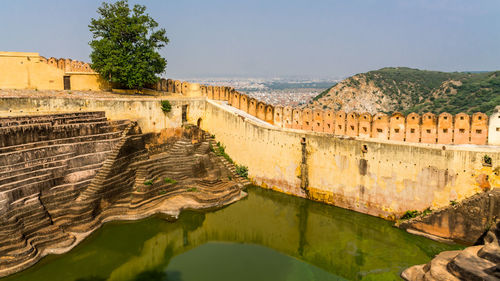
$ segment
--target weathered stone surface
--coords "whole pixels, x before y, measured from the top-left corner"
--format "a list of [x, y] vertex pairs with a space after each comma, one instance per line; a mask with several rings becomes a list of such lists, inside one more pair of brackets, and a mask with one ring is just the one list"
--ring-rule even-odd
[[500, 280], [499, 256], [500, 246], [497, 239], [500, 237], [500, 219], [488, 232], [485, 237], [485, 245], [474, 246], [466, 248], [462, 251], [449, 251], [438, 254], [432, 261], [425, 265], [417, 265], [409, 268], [402, 272], [401, 277], [406, 280], [413, 281], [418, 281], [423, 280], [434, 281], [475, 280], [488, 280], [486, 281]]
[[400, 228], [419, 231], [443, 238], [454, 240], [461, 243], [470, 244], [475, 244], [488, 228], [500, 214], [500, 189], [496, 188], [488, 192], [477, 194], [460, 202], [453, 206], [448, 206], [434, 211], [428, 215], [405, 221], [398, 222]]
[[135, 122], [125, 121], [106, 121], [103, 112], [91, 113], [82, 112], [32, 117], [18, 117], [0, 118], [0, 199], [0, 276], [4, 276], [21, 270], [37, 262], [40, 258], [49, 253], [61, 253], [69, 250], [104, 222], [115, 219], [137, 219], [160, 212], [177, 215], [182, 208], [204, 208], [222, 206], [243, 197], [241, 187], [248, 182], [234, 174], [234, 167], [210, 151], [210, 137], [196, 127], [169, 129], [164, 132], [143, 134]]

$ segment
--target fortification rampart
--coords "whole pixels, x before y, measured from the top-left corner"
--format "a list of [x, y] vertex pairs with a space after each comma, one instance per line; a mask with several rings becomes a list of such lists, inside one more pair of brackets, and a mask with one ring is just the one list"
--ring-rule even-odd
[[[125, 119], [136, 120], [144, 132], [157, 132], [165, 128], [179, 127], [185, 122], [197, 124], [212, 134], [226, 146], [226, 150], [237, 163], [248, 166], [251, 179], [257, 184], [287, 193], [305, 197], [369, 214], [387, 217], [397, 216], [408, 210], [422, 210], [429, 207], [438, 207], [449, 205], [451, 200], [460, 200], [488, 188], [500, 186], [499, 174], [500, 152], [498, 146], [488, 146], [412, 143], [390, 139], [391, 130], [402, 129], [403, 122], [395, 116], [352, 115], [348, 120], [348, 114], [323, 112], [323, 132], [296, 130], [277, 126], [280, 110], [273, 109], [274, 125], [269, 124], [271, 107], [260, 104], [262, 120], [258, 119], [259, 105], [255, 100], [248, 98], [247, 107], [243, 104], [242, 109], [235, 109], [234, 105], [241, 107], [241, 95], [235, 91], [229, 91], [227, 97], [231, 102], [231, 106], [224, 102], [206, 100], [205, 98], [167, 97], [172, 102], [172, 112], [165, 114], [160, 107], [160, 98], [79, 98], [75, 97], [15, 98], [0, 97], [0, 116], [36, 113], [79, 111], [105, 111], [109, 119]], [[357, 120], [357, 133], [377, 132], [378, 138], [364, 138], [324, 133], [326, 123], [337, 129], [339, 123], [355, 132], [350, 126]], [[301, 126], [304, 121], [301, 110], [283, 107], [283, 126]], [[321, 116], [313, 111], [311, 119], [305, 119], [313, 122], [312, 130], [321, 128]], [[256, 102], [254, 115], [245, 113], [245, 108], [250, 108], [251, 102]], [[405, 121], [405, 130], [413, 128], [427, 129]], [[498, 120], [497, 111], [490, 121]], [[485, 156], [490, 157], [489, 164], [485, 162]], [[210, 87], [200, 86], [202, 90]]]
[[91, 69], [89, 64], [80, 61], [62, 58], [59, 59], [52, 57], [48, 59], [36, 53], [10, 52], [0, 52], [0, 84], [0, 88], [7, 89], [27, 89], [50, 90], [104, 90], [112, 88], [107, 82], [101, 79], [99, 75]]
[[[389, 116], [382, 113], [378, 113], [372, 116], [367, 113], [326, 111], [284, 107], [267, 104], [240, 93], [231, 87], [206, 85], [171, 79], [161, 79], [151, 88], [157, 91], [176, 94], [182, 97], [205, 97], [209, 99], [225, 101], [232, 106], [260, 119], [281, 128], [290, 128], [364, 139], [368, 138], [406, 142], [436, 144], [453, 144], [500, 145], [500, 120], [498, 111], [489, 119], [487, 115], [479, 112], [470, 116], [461, 112], [454, 116], [448, 113], [443, 113], [438, 116], [431, 113], [426, 113], [421, 116], [415, 112], [405, 116], [397, 112]], [[67, 90], [95, 90], [110, 89], [111, 85], [102, 80], [97, 73], [93, 71], [88, 63], [64, 58], [46, 58], [36, 53], [8, 52], [0, 52], [0, 88]]]
[[[248, 166], [252, 180], [260, 185], [287, 193], [310, 198], [372, 215], [388, 217], [402, 214], [405, 210], [423, 210], [429, 207], [435, 208], [447, 205], [453, 200], [460, 200], [482, 191], [485, 177], [489, 187], [500, 187], [500, 178], [498, 174], [500, 155], [498, 147], [408, 143], [387, 139], [362, 139], [345, 136], [332, 137], [328, 134], [279, 128], [275, 126], [263, 126], [249, 118], [232, 111], [227, 105], [208, 100], [203, 120], [202, 128], [212, 133], [226, 146], [226, 150], [237, 163]], [[483, 162], [485, 154], [492, 159], [492, 165]], [[302, 157], [306, 158], [307, 169], [301, 169]], [[300, 186], [304, 176], [309, 184], [304, 188]], [[303, 156], [301, 142], [305, 142], [306, 154]], [[398, 128], [398, 123], [393, 123], [393, 128]]]
[[411, 113], [405, 116], [397, 111], [390, 116], [383, 113], [379, 113], [372, 115], [368, 113], [347, 112], [341, 111], [335, 112], [328, 110], [327, 111], [296, 108], [290, 108], [279, 106], [277, 111], [276, 106], [267, 104], [231, 89], [231, 95], [226, 98], [220, 96], [216, 97], [203, 92], [199, 94], [213, 100], [226, 100], [228, 104], [262, 120], [281, 128], [290, 128], [307, 131], [322, 132], [342, 136], [365, 139], [370, 138], [381, 140], [390, 140], [415, 143], [442, 144], [453, 144], [500, 145], [500, 121], [498, 109], [490, 121], [486, 114], [478, 112], [470, 116], [464, 113], [460, 113], [454, 116], [448, 113], [442, 113], [438, 116], [431, 113], [426, 113], [421, 116], [416, 113]]
[[96, 73], [96, 72], [92, 70], [89, 64], [81, 61], [69, 59], [70, 58], [56, 58], [52, 57], [48, 58], [48, 59], [42, 56], [39, 57], [39, 62], [48, 64], [50, 66], [58, 68], [66, 72], [77, 72]]

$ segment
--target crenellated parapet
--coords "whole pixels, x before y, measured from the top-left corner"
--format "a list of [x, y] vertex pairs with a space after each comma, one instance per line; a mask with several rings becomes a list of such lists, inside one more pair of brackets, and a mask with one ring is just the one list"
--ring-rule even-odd
[[399, 112], [395, 112], [390, 115], [381, 112], [376, 114], [352, 112], [325, 110], [313, 110], [309, 108], [293, 108], [289, 106], [271, 105], [241, 93], [231, 88], [218, 86], [201, 85], [201, 95], [209, 99], [226, 101], [230, 105], [275, 126], [282, 128], [318, 132], [342, 136], [365, 139], [387, 140], [414, 143], [441, 144], [453, 144], [500, 145], [500, 109], [494, 112], [490, 121], [486, 114], [478, 112], [471, 115], [460, 113], [454, 115], [445, 112], [438, 115], [429, 112], [422, 115], [415, 113], [410, 113], [406, 116]]
[[56, 58], [52, 57], [48, 58], [48, 59], [42, 56], [39, 57], [39, 62], [41, 63], [45, 63], [56, 68], [58, 68], [62, 70], [67, 73], [70, 72], [77, 72], [94, 73], [96, 72], [91, 69], [90, 64], [81, 61], [68, 59], [69, 58]]

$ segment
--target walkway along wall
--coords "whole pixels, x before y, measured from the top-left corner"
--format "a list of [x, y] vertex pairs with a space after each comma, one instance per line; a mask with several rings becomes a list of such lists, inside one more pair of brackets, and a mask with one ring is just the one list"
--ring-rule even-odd
[[[236, 163], [248, 166], [251, 179], [257, 184], [287, 193], [305, 197], [376, 216], [391, 217], [399, 215], [408, 210], [422, 210], [428, 207], [437, 207], [449, 205], [451, 200], [460, 200], [481, 191], [479, 180], [487, 176], [490, 186], [500, 186], [500, 177], [493, 171], [500, 168], [500, 151], [494, 147], [468, 147], [450, 146], [422, 144], [409, 144], [393, 141], [360, 140], [344, 137], [332, 137], [327, 134], [283, 129], [270, 126], [263, 126], [241, 117], [215, 102], [208, 100], [204, 115], [202, 128], [213, 134], [226, 146], [226, 150]], [[308, 186], [304, 189], [300, 186], [302, 175], [300, 166], [302, 158], [301, 142], [305, 138]], [[482, 164], [484, 154], [490, 156], [493, 163], [492, 167]]]

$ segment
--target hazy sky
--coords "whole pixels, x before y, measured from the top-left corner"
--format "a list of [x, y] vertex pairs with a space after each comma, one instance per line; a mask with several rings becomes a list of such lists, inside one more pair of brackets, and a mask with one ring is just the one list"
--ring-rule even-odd
[[[159, 0], [155, 1], [130, 1], [131, 4], [140, 3], [147, 6], [147, 10], [166, 30], [171, 43], [160, 52], [168, 59], [166, 76], [175, 78], [217, 76], [251, 76], [255, 77], [292, 75], [336, 78], [389, 66], [405, 66], [423, 69], [450, 71], [479, 70], [500, 70], [500, 0], [494, 0], [398, 0], [335, 1], [253, 0], [243, 1], [227, 0]], [[0, 51], [33, 51], [47, 57], [66, 57], [88, 61], [90, 34], [88, 27], [91, 17], [97, 17], [96, 10], [102, 1], [86, 0], [50, 0], [38, 1], [18, 0], [14, 1], [0, 0]]]

